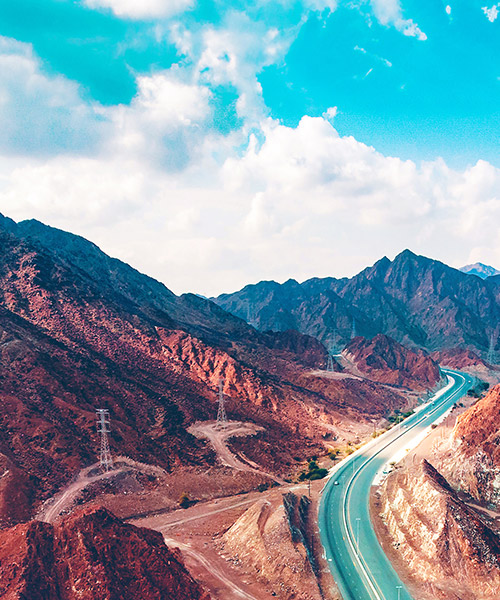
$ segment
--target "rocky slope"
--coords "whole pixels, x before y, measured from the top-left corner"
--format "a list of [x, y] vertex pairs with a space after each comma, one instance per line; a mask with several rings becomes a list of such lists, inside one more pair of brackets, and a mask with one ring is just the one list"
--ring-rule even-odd
[[161, 534], [154, 531], [125, 524], [104, 509], [88, 508], [75, 514], [56, 526], [36, 521], [31, 521], [0, 533], [0, 597], [5, 600], [101, 600], [158, 600], [169, 598], [180, 600], [210, 600], [209, 596], [188, 574], [178, 554], [169, 550], [164, 543]]
[[[467, 275], [440, 262], [416, 255], [406, 249], [392, 261], [385, 257], [351, 279], [317, 278], [300, 283], [290, 280], [283, 284], [264, 281], [231, 294], [224, 294], [215, 299], [221, 307], [253, 324], [261, 330], [281, 330], [293, 328], [318, 338], [327, 345], [344, 346], [353, 336], [353, 323], [356, 334], [370, 338], [379, 333], [384, 333], [404, 344], [435, 350], [459, 346], [475, 349], [482, 354], [487, 354], [491, 338], [500, 319], [500, 276], [493, 276], [484, 280]], [[500, 343], [497, 339], [496, 351]]]
[[472, 367], [489, 369], [491, 370], [495, 368], [494, 365], [491, 365], [484, 360], [473, 351], [469, 349], [457, 347], [431, 353], [431, 357], [438, 363], [444, 366], [460, 370]]
[[488, 519], [462, 502], [446, 480], [426, 461], [422, 461], [418, 466], [401, 468], [388, 478], [382, 491], [382, 516], [387, 532], [391, 536], [393, 545], [397, 547], [396, 560], [404, 561], [406, 571], [418, 591], [413, 593], [414, 597], [436, 600], [496, 600], [500, 586], [500, 538]]
[[321, 600], [322, 597], [313, 570], [314, 561], [308, 541], [310, 537], [307, 532], [309, 501], [305, 496], [298, 497], [289, 492], [283, 498], [283, 503], [275, 510], [267, 499], [256, 502], [237, 520], [223, 536], [221, 546], [222, 552], [232, 555], [238, 566], [246, 570], [248, 575], [264, 583], [280, 600], [291, 600], [299, 597], [303, 600]]
[[109, 408], [112, 422], [110, 441], [112, 453], [162, 467], [167, 473], [179, 473], [184, 469], [216, 465], [216, 458], [208, 443], [194, 438], [186, 431], [193, 422], [216, 418], [218, 380], [223, 377], [227, 411], [231, 419], [257, 422], [265, 431], [250, 439], [239, 439], [234, 442], [250, 459], [278, 473], [293, 473], [299, 461], [323, 450], [325, 440], [355, 439], [363, 426], [370, 432], [372, 418], [379, 419], [395, 408], [406, 406], [409, 400], [395, 391], [391, 393], [369, 381], [339, 380], [312, 374], [312, 367], [325, 365], [325, 349], [316, 339], [294, 331], [261, 333], [209, 301], [190, 295], [178, 297], [161, 284], [106, 255], [90, 242], [32, 221], [18, 224], [2, 217], [0, 225], [0, 461], [5, 471], [0, 483], [0, 526], [7, 526], [32, 516], [40, 503], [72, 479], [79, 470], [95, 462], [98, 445], [95, 429], [95, 408]]
[[360, 337], [354, 338], [343, 351], [342, 355], [362, 373], [373, 380], [388, 384], [421, 390], [429, 389], [433, 387], [439, 382], [441, 377], [438, 364], [422, 350], [412, 350], [405, 347], [386, 335], [379, 334], [370, 340]]
[[439, 467], [454, 486], [472, 495], [476, 500], [494, 505], [500, 510], [500, 384], [493, 388], [482, 398], [459, 417], [451, 438], [448, 444], [443, 446], [442, 453], [439, 460]]

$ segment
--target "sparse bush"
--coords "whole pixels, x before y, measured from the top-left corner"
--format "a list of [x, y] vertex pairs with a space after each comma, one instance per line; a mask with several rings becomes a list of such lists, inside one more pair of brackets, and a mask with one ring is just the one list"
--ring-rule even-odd
[[185, 492], [184, 492], [180, 495], [179, 500], [179, 506], [182, 508], [186, 508], [190, 506], [191, 502], [189, 495]]
[[329, 448], [327, 453], [329, 458], [332, 460], [336, 460], [340, 451], [339, 450], [338, 448]]
[[328, 470], [324, 468], [320, 468], [309, 474], [308, 479], [312, 480], [316, 480], [324, 478], [327, 474]]

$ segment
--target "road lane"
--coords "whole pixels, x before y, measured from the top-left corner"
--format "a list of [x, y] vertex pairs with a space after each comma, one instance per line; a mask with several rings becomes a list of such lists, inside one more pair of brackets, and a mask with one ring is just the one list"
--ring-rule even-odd
[[441, 370], [449, 379], [448, 387], [434, 396], [429, 402], [401, 424], [371, 442], [338, 465], [324, 488], [319, 510], [319, 528], [327, 560], [344, 600], [404, 600], [411, 600], [411, 596], [401, 581], [379, 544], [370, 521], [369, 508], [369, 495], [373, 480], [395, 454], [404, 452], [412, 440], [421, 436], [423, 431], [450, 409], [470, 388], [473, 380], [469, 375], [446, 369]]

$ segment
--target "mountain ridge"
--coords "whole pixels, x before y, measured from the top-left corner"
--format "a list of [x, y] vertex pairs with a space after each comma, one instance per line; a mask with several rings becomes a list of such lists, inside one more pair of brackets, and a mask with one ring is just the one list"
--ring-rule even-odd
[[460, 268], [459, 270], [467, 274], [475, 275], [483, 279], [494, 276], [500, 275], [500, 271], [489, 265], [479, 262], [477, 262], [472, 264], [466, 265]]
[[260, 282], [231, 294], [223, 294], [213, 300], [240, 318], [251, 316], [251, 323], [260, 330], [280, 330], [288, 326], [318, 338], [327, 346], [345, 344], [356, 334], [370, 338], [380, 333], [388, 335], [404, 345], [422, 347], [430, 351], [460, 346], [474, 350], [483, 355], [487, 353], [496, 324], [500, 322], [500, 276], [484, 280], [470, 276], [441, 262], [404, 250], [391, 261], [385, 256], [350, 279], [314, 278], [297, 285], [291, 290], [283, 284]]

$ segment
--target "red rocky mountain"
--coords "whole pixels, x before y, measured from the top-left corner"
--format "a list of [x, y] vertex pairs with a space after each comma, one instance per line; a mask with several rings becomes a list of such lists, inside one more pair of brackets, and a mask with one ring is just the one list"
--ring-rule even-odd
[[453, 434], [451, 450], [448, 457], [444, 462], [444, 467], [449, 478], [456, 486], [471, 493], [478, 500], [488, 502], [500, 508], [500, 385], [497, 385], [458, 418]]
[[179, 600], [210, 600], [210, 596], [193, 580], [184, 567], [179, 554], [169, 550], [158, 532], [125, 524], [104, 509], [87, 508], [72, 515], [56, 526], [35, 520], [0, 532], [0, 597], [4, 600], [45, 600], [49, 599], [72, 600], [162, 600], [168, 598]]
[[218, 380], [223, 377], [229, 418], [255, 422], [265, 428], [257, 437], [237, 439], [234, 443], [250, 459], [277, 473], [292, 473], [301, 460], [324, 449], [324, 440], [339, 435], [340, 425], [352, 431], [370, 419], [382, 417], [396, 407], [406, 405], [408, 398], [369, 381], [325, 377], [314, 373], [325, 361], [325, 348], [315, 338], [296, 332], [260, 332], [210, 301], [190, 294], [177, 296], [160, 283], [111, 258], [85, 239], [30, 221], [17, 224], [5, 218], [0, 219], [0, 469], [0, 526], [8, 526], [31, 517], [42, 502], [71, 480], [79, 470], [95, 462], [98, 441], [95, 430], [95, 408], [108, 408], [112, 419], [111, 452], [162, 467], [169, 473], [187, 467], [216, 465], [216, 457], [209, 444], [190, 435], [186, 429], [195, 421], [216, 418]]
[[472, 350], [456, 347], [440, 351], [436, 351], [431, 354], [431, 356], [435, 361], [444, 366], [448, 366], [452, 368], [460, 370], [469, 367], [479, 367], [492, 370], [496, 367], [488, 363], [480, 357]]
[[392, 538], [392, 544], [385, 549], [397, 565], [404, 561], [403, 571], [416, 588], [411, 588], [413, 597], [428, 600], [457, 600], [466, 598], [472, 600], [493, 600], [497, 598], [500, 584], [500, 539], [489, 517], [464, 503], [442, 475], [425, 460], [416, 466], [406, 465], [394, 472], [383, 485], [381, 490], [382, 510], [380, 514], [387, 532]]
[[360, 372], [367, 375], [370, 379], [384, 383], [416, 389], [430, 389], [439, 382], [441, 377], [438, 364], [423, 351], [419, 349], [414, 351], [405, 347], [386, 335], [379, 334], [370, 340], [360, 337], [354, 338], [342, 352], [343, 356], [355, 365]]

